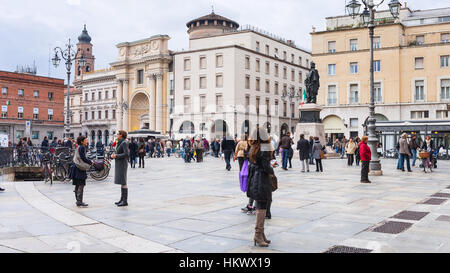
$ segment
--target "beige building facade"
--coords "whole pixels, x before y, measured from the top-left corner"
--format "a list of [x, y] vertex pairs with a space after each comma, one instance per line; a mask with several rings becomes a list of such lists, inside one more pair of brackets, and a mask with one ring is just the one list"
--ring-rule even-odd
[[[385, 144], [385, 149], [392, 148], [400, 131], [406, 131], [426, 134], [432, 131], [437, 135], [441, 134], [443, 138], [438, 141], [448, 148], [448, 133], [450, 126], [448, 117], [450, 108], [450, 69], [449, 65], [450, 43], [450, 8], [419, 11], [413, 11], [408, 8], [402, 8], [399, 19], [393, 19], [388, 11], [377, 12], [374, 45], [375, 49], [374, 56], [375, 99], [376, 103], [377, 130], [381, 133], [392, 127], [391, 136], [379, 139]], [[350, 16], [327, 17], [327, 31], [312, 32], [313, 60], [317, 65], [321, 78], [318, 103], [324, 106], [321, 116], [325, 126], [325, 133], [330, 137], [353, 137], [365, 134], [365, 126], [369, 113], [368, 104], [370, 100], [369, 84], [370, 68], [370, 45], [368, 29], [362, 26], [359, 18], [353, 20]], [[433, 124], [439, 124], [438, 130], [433, 130]]]

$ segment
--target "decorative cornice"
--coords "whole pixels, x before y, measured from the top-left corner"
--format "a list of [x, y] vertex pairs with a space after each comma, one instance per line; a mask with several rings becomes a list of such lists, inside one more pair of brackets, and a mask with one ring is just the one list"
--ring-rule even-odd
[[164, 61], [169, 62], [173, 59], [172, 55], [168, 54], [157, 54], [159, 55], [154, 55], [145, 57], [140, 59], [132, 60], [129, 59], [121, 61], [110, 63], [110, 65], [116, 68], [121, 66], [130, 65], [140, 64], [153, 61]]

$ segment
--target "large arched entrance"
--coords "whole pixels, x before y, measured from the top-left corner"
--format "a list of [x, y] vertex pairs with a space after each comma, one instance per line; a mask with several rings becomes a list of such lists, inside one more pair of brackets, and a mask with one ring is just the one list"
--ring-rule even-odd
[[228, 132], [228, 127], [227, 123], [223, 120], [216, 120], [213, 124], [211, 128], [211, 136], [217, 138], [222, 139]]
[[130, 120], [130, 127], [131, 131], [135, 131], [144, 128], [146, 124], [150, 123], [149, 118], [149, 100], [147, 95], [143, 92], [139, 92], [134, 95], [131, 100], [129, 112]]
[[331, 115], [326, 117], [323, 121], [325, 136], [330, 138], [333, 142], [337, 139], [342, 139], [344, 136], [346, 128], [344, 123], [342, 119], [339, 117], [335, 115]]
[[106, 146], [109, 145], [109, 131], [107, 130], [106, 129], [104, 135], [105, 133], [105, 144]]
[[193, 123], [189, 121], [184, 121], [180, 127], [179, 132], [181, 134], [195, 134], [195, 128]]
[[102, 136], [103, 134], [101, 130], [98, 130], [97, 136], [97, 140], [101, 142], [103, 142]]

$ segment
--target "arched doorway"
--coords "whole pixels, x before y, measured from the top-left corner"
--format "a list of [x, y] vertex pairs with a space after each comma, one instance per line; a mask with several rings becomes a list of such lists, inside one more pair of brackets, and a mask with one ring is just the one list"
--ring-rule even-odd
[[286, 135], [289, 130], [289, 126], [288, 125], [284, 123], [281, 127], [280, 132], [280, 137], [282, 137]]
[[149, 100], [147, 94], [142, 92], [139, 92], [134, 95], [131, 100], [129, 112], [130, 120], [129, 126], [132, 132], [144, 128], [146, 124], [150, 124], [149, 117]]
[[106, 129], [104, 134], [105, 136], [105, 145], [107, 146], [109, 143], [109, 131], [107, 130]]
[[100, 130], [98, 130], [97, 137], [98, 141], [103, 142], [103, 132]]
[[342, 139], [344, 136], [346, 128], [343, 120], [339, 117], [335, 115], [331, 115], [326, 117], [323, 121], [325, 136], [331, 138], [332, 142], [333, 142], [337, 139]]
[[95, 138], [96, 134], [95, 130], [92, 130], [91, 133], [91, 142], [95, 142]]
[[212, 137], [218, 138], [221, 139], [228, 133], [228, 128], [227, 123], [223, 120], [216, 120], [213, 124], [211, 128], [211, 133]]
[[270, 122], [266, 122], [263, 126], [264, 129], [267, 130], [268, 133], [271, 134], [271, 123]]
[[195, 134], [195, 127], [193, 123], [189, 121], [184, 121], [180, 127], [179, 132], [181, 134]]

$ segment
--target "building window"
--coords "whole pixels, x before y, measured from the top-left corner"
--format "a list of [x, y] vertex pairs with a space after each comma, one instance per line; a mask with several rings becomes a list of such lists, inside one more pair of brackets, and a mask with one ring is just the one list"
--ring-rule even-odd
[[357, 84], [351, 84], [350, 87], [350, 104], [358, 104], [359, 102], [359, 88]]
[[415, 81], [415, 101], [424, 101], [425, 99], [424, 81], [425, 80], [417, 80], [419, 81]]
[[251, 76], [247, 75], [245, 77], [245, 87], [246, 89], [250, 89], [250, 77]]
[[88, 99], [88, 93], [85, 93], [85, 100], [87, 103]]
[[329, 41], [328, 44], [328, 53], [335, 53], [336, 51], [336, 41]]
[[23, 107], [18, 107], [18, 117], [19, 119], [23, 119]]
[[424, 45], [425, 41], [425, 36], [423, 35], [419, 35], [417, 36], [416, 37], [416, 45]]
[[23, 137], [24, 135], [24, 130], [17, 130], [16, 133], [16, 139], [19, 139]]
[[85, 112], [85, 116], [84, 120], [87, 121], [88, 119], [88, 112]]
[[108, 110], [105, 110], [105, 119], [109, 119], [109, 115], [107, 114], [109, 114]]
[[86, 72], [90, 72], [91, 71], [90, 66], [86, 66]]
[[285, 102], [283, 102], [283, 117], [287, 117], [287, 103]]
[[299, 62], [300, 67], [302, 64], [302, 57], [300, 57], [298, 58]]
[[53, 100], [53, 92], [48, 92], [48, 98], [50, 101]]
[[109, 91], [107, 90], [105, 90], [105, 98], [106, 100], [109, 99]]
[[285, 66], [283, 69], [283, 78], [286, 79], [287, 79], [287, 69]]
[[217, 68], [222, 67], [223, 67], [223, 55], [216, 55], [216, 66]]
[[260, 98], [258, 97], [256, 97], [256, 112], [258, 116], [260, 112]]
[[207, 65], [207, 61], [206, 56], [200, 56], [200, 69], [206, 69]]
[[91, 95], [91, 100], [94, 101], [95, 99], [95, 92], [92, 92]]
[[301, 70], [299, 73], [299, 83], [303, 83], [302, 74]]
[[189, 113], [191, 112], [191, 108], [190, 97], [184, 97], [184, 113]]
[[47, 131], [47, 136], [49, 139], [53, 139], [54, 132], [52, 131]]
[[275, 52], [274, 57], [277, 58], [278, 58], [278, 48], [275, 48]]
[[260, 42], [257, 41], [256, 44], [256, 52], [259, 52], [260, 50]]
[[310, 67], [309, 62], [308, 58], [307, 60], [306, 58], [306, 67], [310, 68], [308, 67]]
[[38, 120], [39, 118], [38, 109], [36, 108], [34, 108], [33, 117], [34, 120]]
[[249, 113], [250, 97], [251, 96], [246, 95], [245, 100], [245, 109], [247, 115]]
[[295, 103], [291, 103], [291, 118], [295, 118]]
[[270, 55], [270, 49], [269, 45], [266, 45], [266, 55]]
[[450, 79], [445, 79], [441, 80], [441, 99], [444, 100], [450, 100]]
[[98, 99], [101, 100], [102, 100], [102, 93], [100, 90], [98, 93]]
[[144, 72], [143, 70], [138, 70], [137, 73], [137, 84], [143, 84]]
[[8, 95], [8, 87], [2, 87], [2, 95]]
[[358, 49], [358, 39], [350, 39], [350, 51], [357, 51]]
[[293, 68], [291, 71], [291, 81], [295, 81], [295, 71]]
[[337, 103], [337, 89], [336, 85], [331, 85], [329, 86], [328, 87], [328, 105], [336, 105]]
[[357, 128], [358, 126], [358, 118], [350, 118], [350, 127], [353, 128]]
[[283, 60], [286, 61], [287, 59], [287, 52], [285, 51], [283, 51]]
[[268, 80], [266, 80], [265, 85], [265, 91], [266, 93], [270, 93], [270, 81]]
[[275, 64], [274, 70], [275, 68], [275, 74], [274, 72], [275, 76], [275, 77], [279, 77], [279, 68], [278, 64]]
[[260, 78], [256, 78], [256, 91], [260, 91]]
[[222, 88], [223, 86], [223, 75], [219, 74], [221, 75], [216, 75], [216, 87], [218, 88]]
[[374, 99], [375, 103], [382, 103], [382, 96], [381, 83], [374, 83]]
[[39, 96], [39, 91], [38, 90], [34, 90], [33, 92], [33, 96], [34, 98], [38, 98]]
[[48, 120], [51, 121], [53, 120], [53, 115], [48, 114], [50, 115], [48, 115]]
[[329, 64], [328, 67], [328, 75], [334, 76], [335, 74], [336, 76], [336, 64]]
[[415, 60], [415, 67], [416, 71], [418, 69], [424, 69], [424, 57], [416, 57]]
[[7, 110], [6, 106], [5, 109], [2, 105], [1, 118], [7, 118]]
[[18, 89], [18, 96], [19, 96], [23, 97], [24, 95], [24, 90], [22, 89]]
[[380, 60], [376, 60], [375, 62], [374, 60], [373, 67], [374, 72], [381, 72], [381, 62]]
[[283, 94], [287, 94], [287, 84], [283, 84]]
[[279, 115], [279, 110], [278, 107], [279, 109], [279, 104], [278, 100], [275, 100], [275, 116], [278, 117]]
[[258, 59], [256, 59], [256, 72], [260, 72], [260, 60]]
[[39, 131], [33, 131], [32, 134], [32, 139], [36, 139], [35, 140], [39, 139]]
[[449, 66], [449, 55], [445, 55], [447, 56], [442, 56], [440, 57], [441, 63], [441, 68], [446, 68], [444, 67], [448, 68]]
[[207, 87], [207, 80], [206, 76], [200, 76], [199, 81], [199, 88], [202, 89], [206, 89]]
[[99, 109], [98, 114], [98, 118], [99, 120], [102, 119], [102, 113]]
[[291, 54], [291, 63], [293, 64], [295, 60], [295, 55], [293, 54]]
[[447, 119], [449, 117], [449, 113], [450, 111], [444, 110], [437, 110], [436, 113], [436, 118], [439, 119]]
[[275, 95], [278, 95], [279, 93], [279, 83], [277, 82], [276, 81], [274, 87], [275, 91], [274, 89], [275, 93]]
[[266, 99], [266, 115], [269, 116], [270, 116], [270, 99]]
[[411, 119], [425, 119], [429, 118], [429, 111], [411, 111]]
[[380, 49], [381, 47], [381, 40], [379, 36], [378, 37], [374, 37], [373, 40], [374, 49]]
[[191, 89], [190, 78], [184, 78], [184, 90], [189, 90]]
[[95, 120], [95, 112], [93, 111], [91, 111], [91, 120]]
[[222, 113], [223, 111], [223, 96], [221, 95], [216, 95], [216, 113]]
[[184, 59], [184, 71], [190, 71], [191, 69], [191, 60], [189, 59]]
[[449, 38], [450, 34], [448, 33], [444, 33], [446, 34], [441, 34], [441, 42], [444, 43], [449, 43], [450, 41], [450, 36]]
[[358, 64], [357, 62], [353, 62], [351, 63], [350, 64], [350, 74], [357, 74], [358, 72]]
[[270, 75], [270, 62], [266, 62], [265, 65], [265, 71], [266, 75]]
[[206, 106], [206, 95], [201, 95], [200, 98], [200, 112], [203, 113], [205, 112]]
[[250, 68], [250, 58], [251, 57], [247, 56], [245, 58], [245, 69], [249, 70]]
[[115, 121], [116, 117], [116, 110], [112, 110], [112, 113], [113, 117], [112, 117]]

